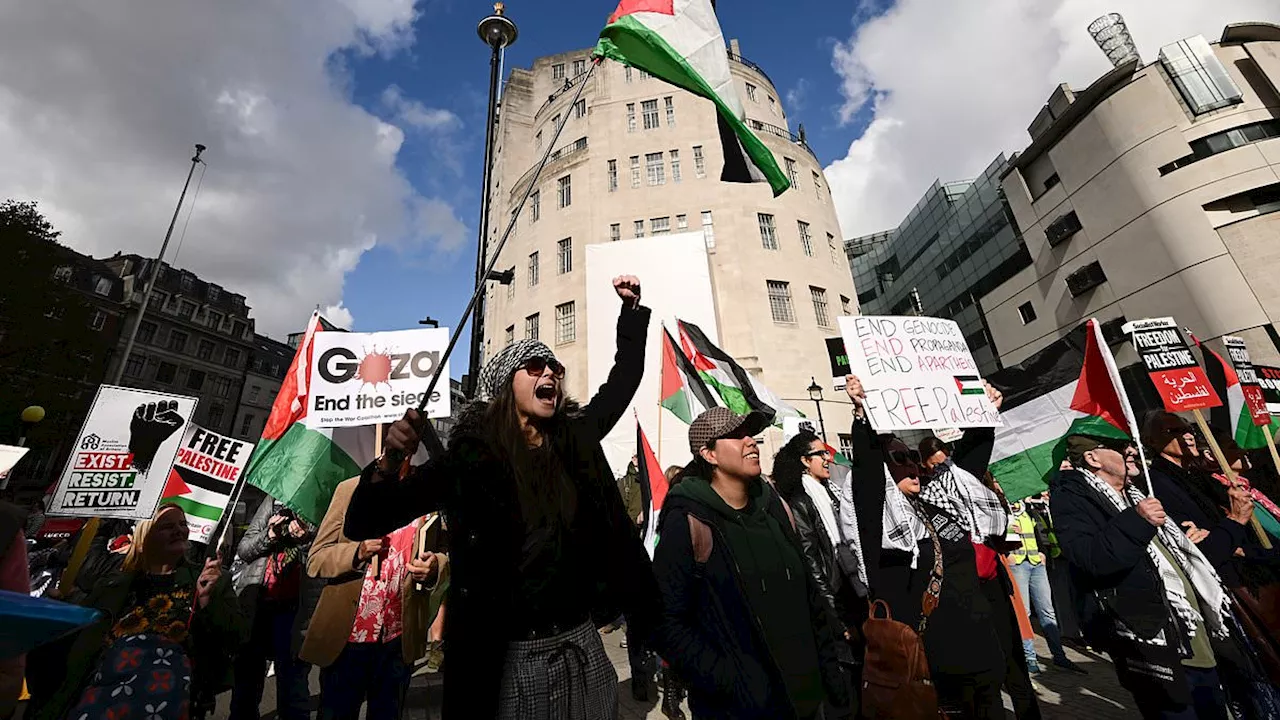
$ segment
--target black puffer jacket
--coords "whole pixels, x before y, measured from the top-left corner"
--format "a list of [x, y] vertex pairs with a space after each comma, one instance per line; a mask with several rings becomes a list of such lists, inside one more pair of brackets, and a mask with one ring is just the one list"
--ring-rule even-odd
[[[519, 564], [526, 527], [521, 518], [514, 471], [489, 444], [483, 423], [484, 405], [477, 403], [466, 409], [451, 435], [447, 451], [398, 482], [373, 482], [374, 466], [367, 468], [350, 501], [343, 532], [353, 541], [379, 537], [431, 511], [443, 511], [449, 519], [452, 575], [445, 629], [447, 662], [444, 666], [444, 718], [490, 718], [496, 714], [506, 647], [511, 629], [503, 623], [514, 614], [520, 580]], [[567, 418], [548, 439], [574, 485], [578, 499], [574, 534], [587, 539], [575, 548], [595, 590], [589, 606], [597, 626], [624, 615], [642, 636], [651, 630], [660, 602], [649, 558], [625, 509], [600, 442], [626, 411], [643, 375], [649, 308], [623, 308], [617, 324], [617, 350], [611, 374], [588, 405], [578, 411], [567, 410]]]

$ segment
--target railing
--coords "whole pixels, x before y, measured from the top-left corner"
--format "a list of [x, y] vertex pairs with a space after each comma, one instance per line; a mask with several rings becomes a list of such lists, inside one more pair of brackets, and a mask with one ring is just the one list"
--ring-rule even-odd
[[748, 119], [748, 126], [757, 132], [768, 134], [787, 140], [804, 148], [816, 161], [818, 160], [813, 150], [808, 145], [804, 138], [793, 133], [784, 128], [752, 119]]
[[757, 72], [773, 85], [774, 83], [770, 77], [760, 66], [740, 55], [735, 53], [730, 50], [727, 55], [730, 61], [736, 62], [749, 68]]
[[[552, 162], [571, 157], [588, 149], [588, 139], [583, 137], [554, 151], [549, 155], [547, 168]], [[527, 182], [531, 181], [534, 174], [537, 169], [537, 162], [512, 186], [511, 194], [514, 196], [522, 192]]]
[[579, 81], [589, 74], [589, 69], [571, 78], [565, 79], [563, 86], [551, 93], [545, 103], [539, 109], [535, 115], [535, 117], [539, 116], [557, 99], [566, 92], [574, 88]]

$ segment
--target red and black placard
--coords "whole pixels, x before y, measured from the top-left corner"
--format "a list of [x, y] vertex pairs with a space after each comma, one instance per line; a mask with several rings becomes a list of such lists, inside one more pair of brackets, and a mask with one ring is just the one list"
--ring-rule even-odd
[[1126, 323], [1122, 329], [1128, 333], [1168, 411], [1179, 412], [1203, 409], [1220, 406], [1222, 402], [1210, 383], [1206, 374], [1196, 361], [1173, 318], [1153, 318]]

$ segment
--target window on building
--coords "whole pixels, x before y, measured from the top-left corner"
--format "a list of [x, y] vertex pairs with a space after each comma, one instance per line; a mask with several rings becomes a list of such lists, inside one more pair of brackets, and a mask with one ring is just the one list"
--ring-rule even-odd
[[504, 335], [504, 347], [509, 346], [513, 343], [515, 338], [514, 336], [515, 326], [510, 324], [505, 330]]
[[513, 265], [511, 269], [512, 277], [512, 281], [507, 286], [507, 300], [513, 300], [515, 296], [516, 279], [515, 275], [516, 271], [516, 267]]
[[693, 154], [695, 162], [695, 174], [697, 178], [706, 178], [706, 172], [705, 159], [702, 146], [693, 146]]
[[633, 81], [633, 68], [629, 66], [625, 66], [624, 69], [625, 82], [629, 84]]
[[683, 231], [688, 229], [688, 220], [686, 214], [679, 214], [676, 216], [677, 230]]
[[193, 278], [189, 274], [183, 273], [180, 277], [180, 287], [183, 293], [190, 292], [193, 288], [194, 282]]
[[580, 119], [585, 117], [587, 113], [586, 106], [586, 99], [579, 99], [574, 106], [574, 115], [575, 119]]
[[814, 253], [812, 246], [809, 223], [802, 221], [797, 221], [798, 232], [803, 250], [806, 256], [813, 257]]
[[559, 207], [563, 209], [570, 206], [572, 201], [571, 188], [571, 176], [567, 175], [558, 179], [558, 197]]
[[215, 347], [213, 342], [201, 339], [198, 344], [197, 355], [198, 359], [207, 360], [211, 359]]
[[612, 223], [609, 227], [609, 238], [610, 242], [616, 242], [620, 240], [620, 223]]
[[787, 174], [792, 188], [799, 188], [799, 181], [796, 163], [794, 159], [784, 157], [784, 162]]
[[107, 316], [104, 312], [95, 309], [88, 323], [90, 328], [95, 331], [100, 331], [104, 327]]
[[551, 121], [551, 127], [555, 128], [560, 126], [561, 119], [561, 115], [558, 113], [554, 115]]
[[537, 222], [540, 218], [540, 190], [534, 190], [530, 195], [529, 201], [530, 211], [530, 223]]
[[207, 421], [208, 425], [215, 429], [219, 429], [225, 413], [224, 407], [218, 404], [210, 405]]
[[641, 173], [640, 160], [639, 156], [632, 156], [629, 158], [630, 166], [630, 183], [632, 188], [637, 188], [641, 187]]
[[176, 377], [177, 367], [169, 362], [160, 361], [157, 367], [155, 378], [156, 382], [167, 384], [172, 383]]
[[566, 238], [558, 241], [557, 252], [557, 261], [558, 274], [566, 274], [572, 271], [573, 267], [572, 256], [572, 242], [571, 238]]
[[826, 233], [827, 241], [832, 264], [838, 267], [840, 265], [839, 254], [834, 236], [830, 233]]
[[528, 283], [529, 287], [534, 287], [538, 285], [539, 279], [539, 255], [538, 251], [534, 251], [529, 255], [528, 266]]
[[74, 269], [69, 265], [62, 265], [55, 268], [53, 276], [55, 281], [66, 283], [70, 283]]
[[539, 340], [539, 314], [535, 313], [526, 317], [525, 322], [525, 335], [526, 339]]
[[227, 398], [231, 396], [232, 390], [232, 381], [224, 377], [215, 377], [212, 384], [213, 392], [217, 397]]
[[626, 107], [627, 117], [627, 129], [629, 133], [635, 132], [637, 128], [636, 111], [635, 103], [627, 103]]
[[842, 295], [840, 297], [841, 308], [841, 312], [843, 316], [850, 316], [851, 314], [850, 298]]
[[642, 101], [641, 107], [643, 118], [643, 126], [645, 130], [657, 129], [660, 125], [658, 110], [658, 101], [655, 99]]
[[138, 342], [149, 344], [153, 342], [157, 331], [157, 325], [149, 321], [143, 321], [138, 329], [137, 338]]
[[796, 321], [788, 282], [768, 280], [766, 282], [772, 318], [774, 322], [794, 324]]
[[1197, 35], [1166, 46], [1160, 50], [1159, 59], [1192, 113], [1198, 115], [1239, 103], [1243, 96], [1221, 61], [1203, 36]]
[[557, 63], [552, 65], [553, 80], [561, 80], [565, 79], [565, 63]]
[[575, 77], [585, 72], [587, 60], [585, 59], [577, 59], [573, 61], [572, 70]]
[[618, 188], [618, 176], [617, 159], [611, 159], [607, 161], [607, 171], [609, 192], [615, 192]]
[[818, 287], [810, 286], [811, 296], [813, 304], [816, 322], [821, 327], [831, 327], [830, 318], [827, 299], [826, 290]]
[[168, 339], [167, 348], [172, 351], [180, 353], [184, 352], [189, 338], [186, 333], [171, 328]]
[[638, 238], [643, 238], [645, 235], [645, 225], [643, 219], [634, 220], [633, 231], [633, 237]]
[[714, 249], [716, 243], [714, 231], [712, 211], [708, 210], [701, 211], [701, 221], [704, 238], [704, 242], [708, 250]]
[[576, 323], [575, 304], [571, 301], [556, 306], [556, 344], [562, 344], [572, 342], [576, 339]]
[[665, 106], [666, 118], [668, 127], [674, 127], [676, 123], [675, 116], [675, 108], [673, 98], [672, 96], [663, 97]]
[[645, 166], [648, 186], [655, 186], [665, 184], [665, 176], [663, 160], [663, 153], [645, 153]]
[[95, 293], [102, 296], [109, 296], [113, 284], [111, 279], [107, 277], [99, 277], [95, 284]]
[[765, 213], [758, 213], [758, 225], [763, 247], [769, 250], [778, 250], [779, 246], [776, 231], [774, 215]]
[[535, 150], [541, 150], [543, 143], [543, 134], [540, 129], [535, 135]]
[[219, 300], [221, 292], [219, 287], [211, 284], [207, 286], [206, 294], [206, 298], [209, 303], [215, 303]]
[[777, 104], [775, 100], [772, 96], [767, 96], [768, 103], [771, 114], [777, 115], [778, 113]]
[[1034, 321], [1037, 317], [1033, 304], [1029, 301], [1022, 303], [1018, 308], [1018, 312], [1022, 322], [1025, 325]]
[[187, 301], [182, 301], [179, 306], [179, 315], [190, 320], [193, 317], [197, 306], [193, 302]]
[[682, 180], [679, 152], [676, 148], [669, 151], [671, 163], [671, 169], [672, 179], [674, 183], [678, 183]]
[[261, 386], [253, 385], [250, 389], [247, 400], [249, 402], [258, 402], [262, 390]]
[[224, 357], [223, 362], [224, 366], [234, 369], [240, 367], [241, 357], [241, 353], [239, 349], [229, 347], [224, 350]]
[[853, 458], [853, 439], [851, 434], [838, 434], [839, 451], [847, 458]]
[[670, 233], [670, 217], [668, 216], [663, 217], [651, 218], [650, 222], [652, 235], [656, 236]]
[[130, 353], [129, 357], [124, 370], [125, 375], [133, 377], [141, 377], [145, 367], [145, 358], [141, 355], [137, 353]]
[[249, 436], [252, 429], [255, 418], [253, 414], [246, 413], [242, 419], [242, 422], [239, 431], [239, 435], [243, 437]]
[[822, 186], [821, 175], [816, 171], [812, 171], [812, 179], [816, 197], [821, 198], [822, 190]]
[[185, 385], [187, 389], [198, 391], [202, 389], [205, 379], [205, 372], [195, 369], [190, 369], [187, 373], [187, 377]]
[[1107, 281], [1106, 275], [1098, 261], [1095, 261], [1078, 269], [1066, 277], [1066, 284], [1072, 297], [1078, 297]]
[[210, 311], [207, 316], [208, 322], [207, 321], [208, 326], [216, 330], [220, 328], [223, 322], [224, 317], [221, 313], [214, 311]]
[[747, 98], [754, 102], [758, 102], [757, 87], [750, 83], [745, 83]]
[[641, 80], [646, 80], [654, 77], [644, 69], [639, 69], [639, 75]]

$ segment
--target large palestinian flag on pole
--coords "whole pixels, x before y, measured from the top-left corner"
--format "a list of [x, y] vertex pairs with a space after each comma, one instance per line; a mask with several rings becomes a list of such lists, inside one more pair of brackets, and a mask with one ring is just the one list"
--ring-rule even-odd
[[305, 426], [315, 332], [338, 330], [322, 318], [317, 311], [312, 317], [274, 403], [259, 443], [249, 463], [247, 481], [294, 510], [302, 517], [317, 525], [322, 520], [337, 484], [358, 474], [375, 457], [375, 430], [373, 426], [347, 428], [313, 429]]
[[682, 348], [701, 378], [710, 389], [718, 395], [723, 405], [740, 414], [746, 414], [752, 411], [760, 411], [771, 417], [774, 425], [780, 425], [785, 417], [803, 417], [802, 413], [782, 400], [744, 369], [725, 352], [710, 342], [698, 325], [677, 320]]
[[663, 361], [661, 373], [660, 405], [670, 411], [686, 424], [690, 424], [705, 410], [719, 405], [687, 357], [677, 348], [669, 331], [663, 326]]
[[767, 147], [746, 125], [744, 109], [731, 75], [725, 42], [711, 0], [622, 0], [601, 32], [595, 55], [603, 56], [645, 71], [667, 82], [712, 101], [716, 105], [724, 162], [721, 180], [728, 182], [768, 182], [775, 197], [788, 189], [790, 183]]
[[644, 524], [644, 544], [652, 559], [657, 543], [657, 531], [659, 518], [669, 486], [660, 464], [638, 422], [637, 423], [637, 457], [639, 461], [637, 471], [637, 481], [640, 485], [642, 496], [642, 504], [645, 513]]
[[1043, 492], [1065, 456], [1063, 438], [1070, 434], [1084, 434], [1120, 439], [1136, 437], [1136, 423], [1109, 348], [1095, 319], [1090, 319], [1084, 328], [1084, 347], [1081, 353], [1078, 334], [1055, 343], [1021, 365], [989, 376], [987, 380], [1007, 394], [1001, 414], [1004, 426], [996, 429], [995, 445], [990, 470], [1000, 484], [1010, 502]]

